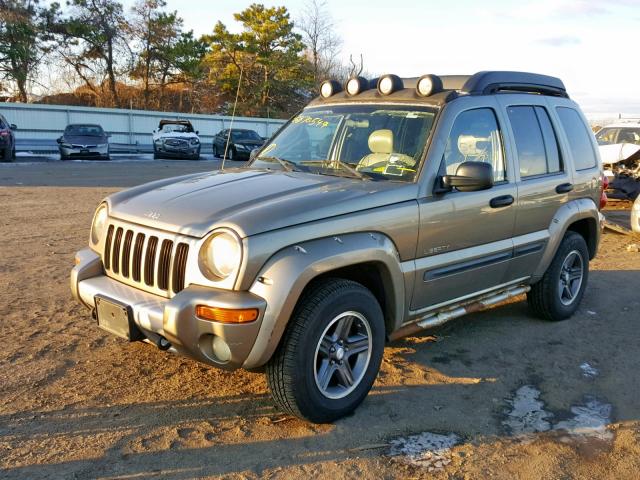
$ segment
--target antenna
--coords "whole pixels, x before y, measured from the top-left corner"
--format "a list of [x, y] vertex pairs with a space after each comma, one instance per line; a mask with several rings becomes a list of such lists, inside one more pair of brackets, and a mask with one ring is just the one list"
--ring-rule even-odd
[[222, 161], [221, 170], [224, 170], [225, 161], [227, 157], [227, 154], [229, 146], [231, 134], [237, 106], [239, 95], [240, 88], [243, 74], [243, 69], [241, 66], [237, 90], [234, 104], [232, 114], [230, 125], [228, 132], [227, 141], [226, 141], [224, 153]]

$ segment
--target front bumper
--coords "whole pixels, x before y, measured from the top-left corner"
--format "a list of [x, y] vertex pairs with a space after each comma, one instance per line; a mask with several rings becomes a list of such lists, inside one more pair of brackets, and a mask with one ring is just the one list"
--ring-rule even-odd
[[[91, 309], [95, 309], [95, 298], [98, 294], [131, 307], [134, 322], [148, 339], [154, 343], [162, 336], [180, 353], [204, 363], [225, 369], [232, 370], [241, 367], [250, 353], [258, 334], [266, 307], [265, 300], [249, 292], [230, 291], [195, 285], [191, 285], [170, 299], [145, 292], [119, 282], [105, 275], [99, 255], [87, 248], [76, 253], [76, 265], [71, 272], [71, 289], [74, 297]], [[244, 324], [225, 324], [201, 319], [195, 316], [195, 305], [205, 305], [218, 308], [235, 309], [257, 308], [259, 312], [258, 320]], [[231, 354], [229, 361], [221, 361], [213, 351], [213, 342], [216, 337], [224, 341], [228, 347]]]
[[109, 156], [109, 149], [108, 145], [97, 147], [90, 147], [86, 148], [76, 147], [64, 147], [60, 146], [59, 149], [60, 155], [71, 158], [105, 158]]
[[178, 158], [189, 157], [195, 156], [199, 154], [201, 148], [200, 144], [189, 144], [186, 146], [173, 146], [167, 145], [163, 143], [155, 143], [155, 152], [163, 156], [170, 157]]

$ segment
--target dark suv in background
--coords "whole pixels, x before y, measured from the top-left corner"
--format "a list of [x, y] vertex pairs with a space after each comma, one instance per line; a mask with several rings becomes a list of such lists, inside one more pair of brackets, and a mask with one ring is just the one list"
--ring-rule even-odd
[[15, 136], [14, 132], [17, 128], [15, 124], [10, 124], [4, 116], [0, 115], [0, 160], [7, 162], [14, 160], [16, 155], [15, 142]]

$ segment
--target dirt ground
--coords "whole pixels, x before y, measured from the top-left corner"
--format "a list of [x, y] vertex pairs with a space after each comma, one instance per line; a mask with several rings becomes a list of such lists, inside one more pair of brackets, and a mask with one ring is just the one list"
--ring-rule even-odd
[[[634, 479], [640, 477], [640, 295], [640, 253], [626, 251], [631, 237], [606, 233], [591, 271], [588, 289], [578, 314], [568, 322], [550, 323], [533, 318], [522, 300], [460, 319], [438, 329], [387, 346], [381, 373], [369, 397], [353, 415], [330, 425], [313, 425], [281, 414], [271, 402], [263, 375], [241, 371], [230, 373], [209, 368], [140, 343], [129, 344], [99, 331], [86, 310], [71, 298], [67, 279], [75, 251], [86, 246], [92, 212], [102, 197], [118, 189], [117, 180], [101, 182], [99, 170], [85, 169], [87, 187], [0, 187], [0, 333], [4, 346], [0, 352], [0, 477], [10, 479], [69, 478], [131, 479], [246, 478], [341, 478], [558, 479], [563, 478]], [[37, 179], [37, 165], [1, 168], [4, 185], [14, 185], [27, 176]], [[53, 168], [41, 184], [65, 184], [69, 172]]]

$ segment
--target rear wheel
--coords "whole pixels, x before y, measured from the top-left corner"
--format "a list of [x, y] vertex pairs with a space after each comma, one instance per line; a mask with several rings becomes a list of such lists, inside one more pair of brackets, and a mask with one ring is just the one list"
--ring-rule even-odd
[[589, 256], [587, 246], [583, 237], [575, 232], [569, 231], [565, 235], [550, 265], [541, 280], [533, 286], [527, 296], [528, 304], [537, 315], [547, 320], [558, 321], [566, 319], [573, 315], [578, 308], [584, 293], [587, 284], [589, 271]]
[[16, 159], [16, 153], [15, 144], [12, 149], [11, 157], [11, 161], [15, 161]]
[[314, 285], [302, 299], [295, 311], [280, 346], [266, 367], [267, 379], [275, 403], [284, 411], [316, 423], [331, 422], [352, 412], [366, 397], [377, 375], [383, 354], [385, 333], [383, 315], [377, 300], [370, 291], [360, 284], [352, 281], [339, 279], [328, 279]]
[[7, 147], [2, 150], [2, 156], [1, 158], [3, 162], [7, 162], [11, 161], [11, 151], [10, 147]]

